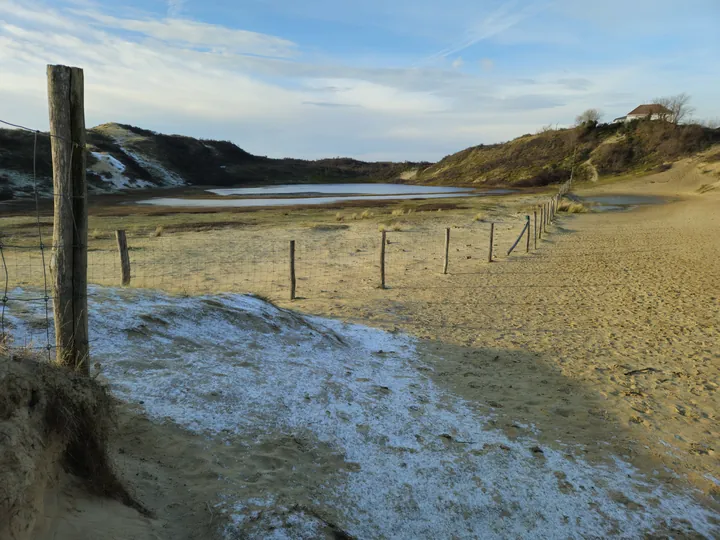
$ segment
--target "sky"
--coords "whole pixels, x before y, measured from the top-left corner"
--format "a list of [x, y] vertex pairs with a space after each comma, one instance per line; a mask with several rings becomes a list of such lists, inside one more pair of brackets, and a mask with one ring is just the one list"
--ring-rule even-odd
[[607, 121], [657, 97], [688, 92], [699, 119], [720, 119], [720, 0], [297, 0], [0, 0], [0, 119], [47, 130], [46, 64], [65, 64], [84, 68], [87, 126], [113, 121], [163, 132], [232, 141], [251, 153], [273, 157], [315, 158], [345, 156], [366, 160], [433, 161], [470, 146], [500, 142], [553, 125], [568, 126], [586, 108], [599, 108]]

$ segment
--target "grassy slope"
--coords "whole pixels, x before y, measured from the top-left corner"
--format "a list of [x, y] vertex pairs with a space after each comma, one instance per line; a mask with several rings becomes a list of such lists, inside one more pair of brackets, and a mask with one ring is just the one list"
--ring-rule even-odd
[[420, 182], [438, 184], [471, 184], [529, 186], [538, 186], [563, 181], [570, 177], [572, 167], [576, 165], [576, 176], [589, 177], [593, 166], [600, 175], [625, 173], [650, 169], [705, 149], [714, 142], [720, 141], [720, 131], [707, 129], [696, 125], [677, 126], [664, 122], [637, 121], [630, 124], [609, 124], [548, 131], [534, 135], [525, 135], [506, 143], [472, 147], [447, 157], [421, 172], [418, 178]]

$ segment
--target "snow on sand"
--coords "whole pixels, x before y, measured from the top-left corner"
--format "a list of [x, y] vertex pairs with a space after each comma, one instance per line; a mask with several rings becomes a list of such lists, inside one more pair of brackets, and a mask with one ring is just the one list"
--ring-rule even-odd
[[[311, 432], [315, 438], [333, 446], [354, 468], [324, 492], [317, 505], [335, 509], [341, 528], [361, 538], [435, 538], [468, 537], [495, 538], [638, 537], [650, 531], [696, 532], [711, 537], [719, 534], [718, 516], [687, 494], [671, 493], [618, 459], [613, 467], [594, 466], [547, 448], [531, 450], [537, 443], [529, 439], [512, 440], [494, 429], [466, 403], [438, 388], [426, 375], [428, 368], [418, 363], [414, 340], [409, 337], [331, 320], [303, 316], [277, 308], [253, 297], [236, 295], [180, 299], [159, 293], [95, 288], [92, 292], [91, 317], [93, 359], [101, 363], [116, 395], [131, 402], [141, 402], [151, 419], [169, 419], [191, 430], [207, 434], [250, 434], [260, 440], [265, 432]], [[232, 537], [241, 530], [252, 537], [311, 538], [317, 536], [317, 519], [299, 510], [283, 521], [266, 514], [268, 529], [258, 530], [256, 507], [274, 504], [275, 494], [269, 492], [264, 500], [245, 501], [232, 498], [233, 479], [228, 477], [223, 506], [234, 524], [225, 532]], [[27, 327], [10, 309], [17, 338]]]

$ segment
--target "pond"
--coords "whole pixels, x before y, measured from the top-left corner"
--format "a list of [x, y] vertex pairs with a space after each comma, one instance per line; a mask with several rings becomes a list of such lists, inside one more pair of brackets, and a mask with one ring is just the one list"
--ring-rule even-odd
[[661, 204], [668, 202], [666, 198], [650, 195], [618, 194], [610, 194], [608, 195], [603, 195], [583, 197], [584, 202], [590, 203], [592, 210], [598, 212], [629, 210], [638, 206], [646, 205]]
[[346, 184], [295, 184], [245, 188], [212, 189], [207, 191], [222, 198], [195, 199], [173, 198], [152, 198], [139, 203], [161, 206], [184, 207], [260, 207], [333, 204], [340, 202], [364, 200], [372, 201], [418, 199], [430, 199], [471, 196], [511, 194], [512, 190], [498, 189], [479, 191], [469, 188], [409, 185], [399, 184], [350, 183]]

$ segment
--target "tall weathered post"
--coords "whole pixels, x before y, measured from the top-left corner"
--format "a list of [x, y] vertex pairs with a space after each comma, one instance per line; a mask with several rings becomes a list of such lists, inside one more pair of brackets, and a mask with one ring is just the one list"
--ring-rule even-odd
[[54, 201], [53, 244], [54, 269], [53, 284], [54, 315], [56, 339], [56, 361], [60, 364], [89, 374], [88, 314], [87, 309], [87, 229], [88, 223], [85, 145], [86, 141], [84, 109], [84, 77], [82, 69], [58, 65], [48, 65], [47, 70], [50, 129], [52, 156]]

